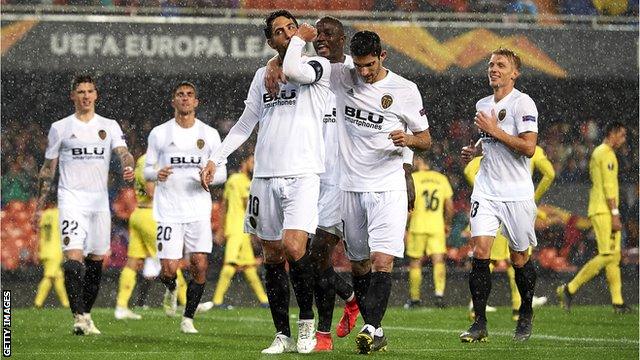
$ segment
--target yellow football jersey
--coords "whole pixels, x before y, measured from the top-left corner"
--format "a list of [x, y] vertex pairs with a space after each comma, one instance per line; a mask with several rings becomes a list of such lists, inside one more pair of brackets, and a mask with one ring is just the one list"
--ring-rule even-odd
[[43, 211], [39, 223], [39, 258], [41, 259], [62, 260], [61, 235], [59, 228], [59, 212], [57, 208], [50, 208]]
[[588, 216], [610, 212], [606, 199], [615, 199], [615, 205], [619, 204], [618, 164], [617, 158], [613, 149], [608, 145], [603, 143], [594, 149], [589, 164], [589, 170], [592, 186], [590, 190], [588, 212]]
[[229, 177], [225, 185], [223, 196], [225, 200], [226, 204], [225, 229], [225, 236], [227, 236], [244, 232], [244, 220], [247, 202], [249, 195], [251, 180], [248, 176], [243, 173], [235, 173]]
[[415, 233], [435, 233], [444, 232], [445, 223], [444, 218], [444, 201], [453, 197], [453, 191], [449, 181], [445, 175], [433, 170], [414, 172], [412, 175], [415, 187], [416, 195], [415, 205], [410, 222], [409, 231]]
[[[537, 171], [541, 173], [542, 177], [536, 187], [535, 192], [535, 201], [538, 202], [547, 191], [554, 180], [555, 176], [555, 171], [552, 164], [547, 157], [542, 147], [536, 145], [536, 149], [530, 162], [531, 172]], [[464, 174], [465, 178], [470, 185], [473, 186], [475, 179], [475, 177], [479, 171], [482, 158], [482, 156], [478, 156], [468, 163], [464, 170]]]
[[152, 201], [152, 197], [149, 196], [146, 191], [146, 181], [144, 177], [145, 155], [143, 155], [137, 160], [135, 170], [134, 190], [135, 190], [138, 206], [142, 206], [147, 207], [151, 206]]

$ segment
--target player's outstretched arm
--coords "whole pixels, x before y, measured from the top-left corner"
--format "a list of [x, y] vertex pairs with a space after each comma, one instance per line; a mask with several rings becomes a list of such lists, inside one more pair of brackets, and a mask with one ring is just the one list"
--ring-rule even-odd
[[33, 220], [32, 225], [34, 229], [38, 229], [39, 225], [40, 217], [41, 212], [44, 207], [46, 198], [51, 190], [51, 184], [54, 179], [57, 166], [58, 162], [58, 159], [45, 159], [43, 165], [40, 170], [38, 177], [38, 196], [36, 204], [36, 209]]
[[120, 163], [123, 170], [123, 179], [128, 182], [132, 182], [135, 177], [134, 166], [135, 168], [135, 162], [134, 158], [125, 146], [120, 146], [115, 148], [114, 148], [113, 152], [119, 157]]

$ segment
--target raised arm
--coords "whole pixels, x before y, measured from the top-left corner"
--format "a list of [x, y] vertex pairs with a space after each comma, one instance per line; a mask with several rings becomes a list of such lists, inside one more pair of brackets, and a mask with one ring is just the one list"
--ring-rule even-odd
[[[283, 72], [287, 79], [299, 84], [310, 84], [316, 82], [321, 79], [325, 70], [320, 62], [315, 60], [307, 62], [302, 62], [302, 52], [307, 42], [312, 41], [317, 35], [316, 29], [307, 24], [301, 24], [296, 34], [291, 39], [285, 56], [283, 60]], [[325, 71], [330, 71], [328, 67]]]

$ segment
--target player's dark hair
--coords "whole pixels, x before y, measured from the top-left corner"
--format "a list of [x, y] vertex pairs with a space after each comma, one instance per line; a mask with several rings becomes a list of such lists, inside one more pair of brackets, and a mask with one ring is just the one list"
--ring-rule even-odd
[[343, 36], [344, 34], [344, 27], [341, 21], [334, 17], [330, 16], [325, 16], [321, 18], [315, 23], [329, 23], [334, 25], [340, 31]]
[[374, 32], [365, 30], [355, 33], [351, 39], [350, 46], [350, 51], [352, 56], [362, 56], [371, 55], [379, 57], [382, 52], [381, 41], [379, 36]]
[[604, 128], [604, 136], [607, 137], [613, 133], [618, 131], [621, 129], [625, 128], [625, 125], [618, 121], [609, 121], [611, 122], [607, 122]]
[[507, 57], [514, 65], [518, 71], [520, 71], [521, 65], [521, 60], [519, 56], [513, 51], [509, 49], [500, 47], [492, 52], [492, 55], [501, 55]]
[[284, 17], [290, 19], [295, 23], [296, 27], [298, 26], [298, 23], [294, 16], [287, 10], [282, 9], [273, 12], [269, 14], [265, 20], [264, 34], [267, 39], [271, 39], [273, 32], [272, 25], [274, 20], [279, 17]]
[[89, 83], [93, 84], [97, 92], [97, 87], [91, 75], [85, 74], [79, 74], [74, 77], [72, 81], [70, 89], [71, 91], [75, 91], [79, 85], [79, 84], [84, 83]]
[[173, 88], [172, 93], [172, 97], [175, 97], [175, 95], [179, 88], [185, 86], [190, 87], [194, 90], [195, 96], [195, 98], [198, 98], [198, 91], [196, 87], [192, 82], [186, 81], [182, 81], [179, 83]]

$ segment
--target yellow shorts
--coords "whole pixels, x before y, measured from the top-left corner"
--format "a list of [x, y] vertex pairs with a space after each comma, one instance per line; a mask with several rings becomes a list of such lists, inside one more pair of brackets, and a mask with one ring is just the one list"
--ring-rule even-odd
[[128, 257], [142, 259], [149, 257], [155, 257], [157, 253], [156, 244], [156, 238], [157, 224], [153, 218], [152, 209], [150, 208], [136, 208], [131, 215], [129, 222], [129, 234]]
[[224, 257], [224, 263], [241, 266], [246, 266], [255, 265], [256, 261], [251, 241], [250, 235], [245, 233], [238, 233], [236, 234], [230, 234], [226, 235], [226, 241]]
[[51, 259], [47, 258], [39, 260], [43, 266], [44, 270], [43, 277], [52, 278], [58, 277], [63, 275], [62, 266], [62, 258], [56, 259]]
[[609, 254], [619, 252], [621, 251], [621, 231], [618, 231], [612, 234], [612, 216], [606, 213], [604, 214], [599, 214], [591, 216], [590, 218], [597, 241], [598, 253], [601, 254]]
[[510, 260], [510, 252], [508, 243], [508, 239], [502, 234], [500, 229], [494, 239], [493, 244], [491, 250], [490, 259], [498, 261], [503, 260]]
[[425, 254], [428, 256], [446, 253], [446, 241], [445, 232], [439, 233], [410, 233], [408, 237], [406, 249], [406, 255], [411, 258], [419, 259]]

